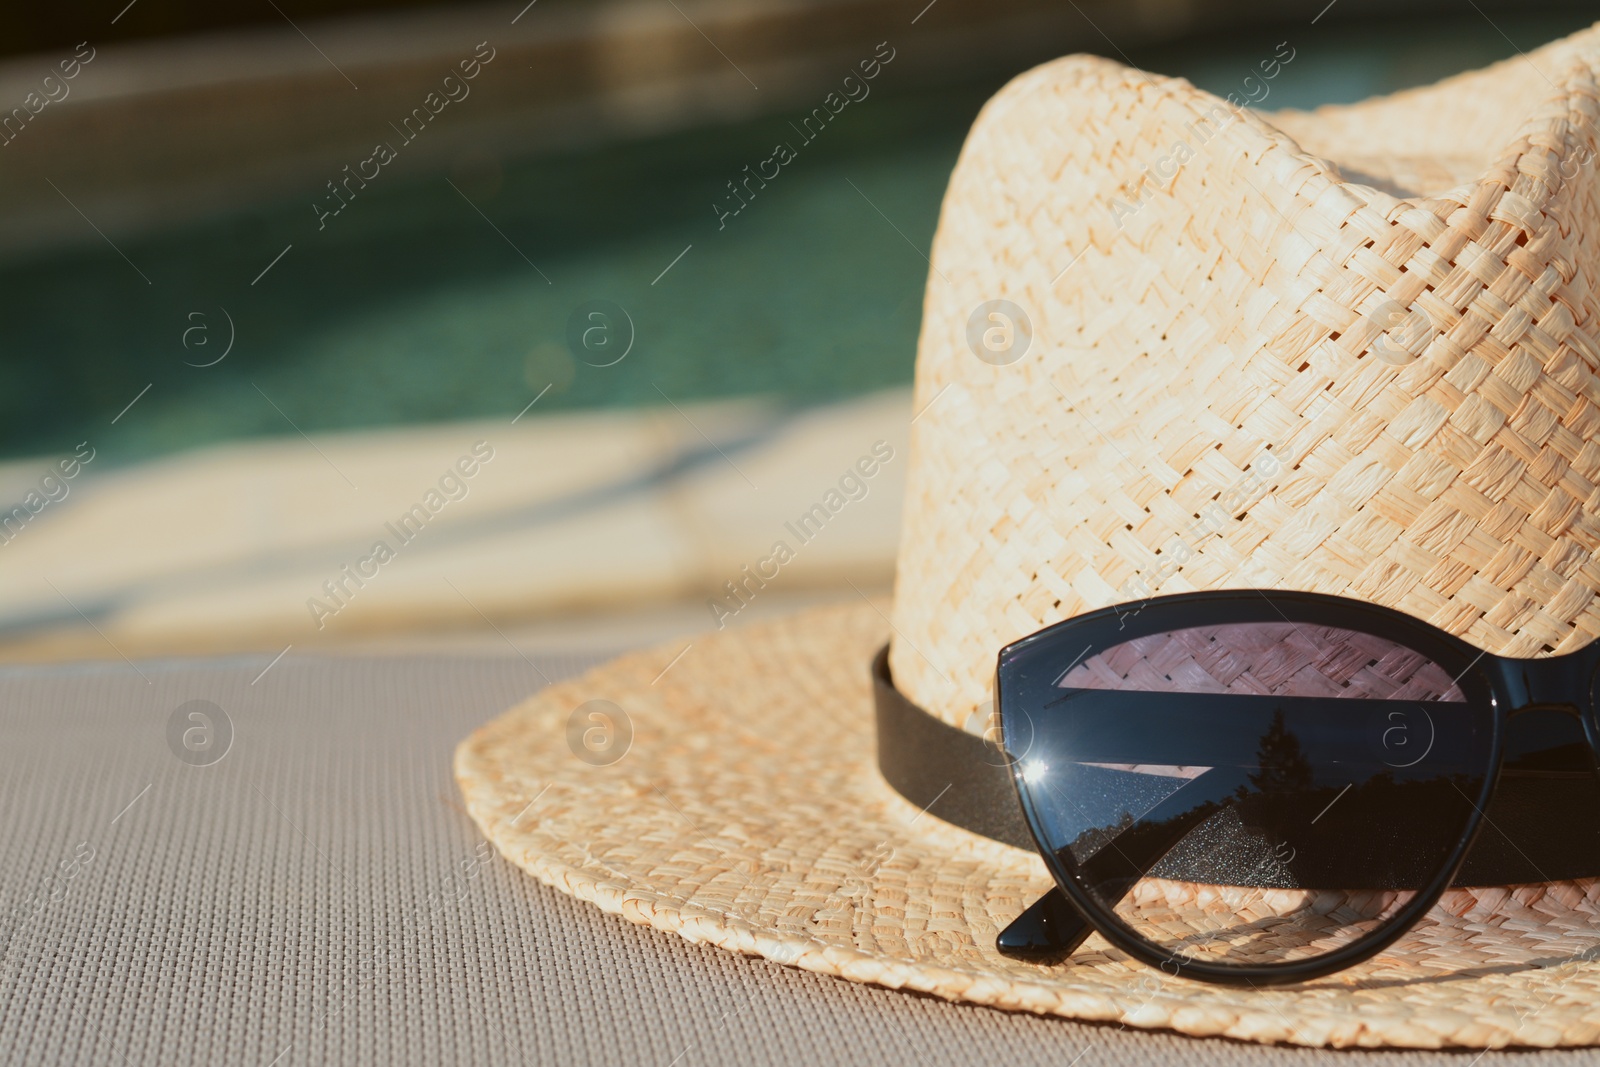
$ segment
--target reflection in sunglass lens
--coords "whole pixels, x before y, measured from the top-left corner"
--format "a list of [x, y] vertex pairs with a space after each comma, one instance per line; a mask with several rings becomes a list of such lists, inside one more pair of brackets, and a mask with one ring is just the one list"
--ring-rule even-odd
[[1127, 929], [1168, 953], [1228, 966], [1279, 963], [1325, 955], [1381, 929], [1446, 864], [1471, 822], [1491, 759], [1491, 711], [1468, 697], [1448, 671], [1422, 654], [1383, 638], [1341, 629], [1275, 621], [1188, 628], [1129, 640], [1076, 661], [1042, 665], [1054, 680], [1031, 708], [1002, 705], [1003, 725], [1029, 806], [1060, 866]]

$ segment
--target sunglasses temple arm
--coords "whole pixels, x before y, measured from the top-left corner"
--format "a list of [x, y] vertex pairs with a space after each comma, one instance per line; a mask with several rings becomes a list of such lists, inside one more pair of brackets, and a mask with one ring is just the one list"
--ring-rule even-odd
[[1054, 886], [997, 935], [996, 948], [1002, 955], [1039, 962], [1061, 960], [1071, 955], [1094, 930], [1065, 896], [1059, 886]]
[[[999, 934], [995, 946], [1002, 955], [1041, 962], [1048, 960], [1060, 961], [1071, 955], [1095, 929], [1059, 887], [1055, 885]], [[1118, 897], [1148, 872], [1193, 828], [1205, 819], [1197, 813], [1188, 813], [1188, 817], [1161, 824], [1140, 824], [1134, 833], [1119, 834], [1115, 846], [1104, 849], [1086, 867], [1091, 868], [1103, 887]]]
[[[1196, 786], [1209, 787], [1206, 792], [1225, 795], [1244, 782], [1242, 770], [1217, 768], [1200, 775], [1118, 835], [1083, 865], [1087, 876], [1113, 899], [1119, 897], [1158, 865], [1163, 858], [1195, 828], [1211, 817], [1222, 806], [1217, 800], [1195, 803]], [[997, 936], [996, 946], [1002, 955], [1039, 961], [1066, 959], [1095, 929], [1056, 885]]]

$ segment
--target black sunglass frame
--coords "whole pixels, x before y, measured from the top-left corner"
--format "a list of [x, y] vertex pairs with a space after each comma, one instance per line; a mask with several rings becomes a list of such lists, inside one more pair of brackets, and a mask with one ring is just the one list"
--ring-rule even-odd
[[[1302, 982], [1329, 975], [1371, 958], [1403, 936], [1438, 902], [1461, 866], [1482, 826], [1502, 772], [1507, 721], [1533, 709], [1564, 711], [1580, 719], [1596, 771], [1600, 773], [1600, 726], [1594, 689], [1600, 664], [1600, 640], [1568, 653], [1538, 658], [1497, 657], [1413, 616], [1375, 604], [1327, 594], [1245, 589], [1177, 594], [1102, 609], [1058, 623], [1005, 646], [999, 653], [994, 690], [1001, 745], [1025, 820], [1064, 900], [1052, 892], [1028, 910], [1013, 927], [1025, 926], [1034, 946], [1019, 952], [1010, 928], [998, 939], [1002, 953], [1037, 957], [1039, 940], [1055, 945], [1057, 958], [1066, 957], [1093, 931], [1133, 958], [1169, 974], [1220, 984], [1253, 986]], [[1061, 674], [1059, 663], [1087, 657], [1142, 636], [1227, 623], [1284, 623], [1340, 628], [1382, 638], [1429, 657], [1453, 677], [1468, 701], [1489, 712], [1490, 740], [1482, 787], [1460, 840], [1432, 878], [1380, 929], [1324, 955], [1274, 964], [1217, 964], [1161, 948], [1134, 933], [1068, 871], [1050, 844], [1022, 773], [1026, 748], [1015, 735], [1019, 712], [1028, 721], [1043, 709]]]

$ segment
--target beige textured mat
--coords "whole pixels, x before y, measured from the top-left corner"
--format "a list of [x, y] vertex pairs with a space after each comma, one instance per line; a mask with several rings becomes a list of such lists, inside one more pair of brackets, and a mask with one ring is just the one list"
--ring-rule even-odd
[[[840, 981], [714, 950], [632, 925], [539, 885], [496, 856], [471, 869], [481, 839], [460, 811], [448, 759], [459, 736], [543, 684], [536, 669], [520, 659], [299, 659], [292, 653], [251, 686], [270, 657], [139, 666], [151, 684], [128, 667], [0, 669], [0, 1063], [121, 1065], [194, 1064], [450, 1064], [627, 1063], [642, 1066], [783, 1063], [997, 1064], [1096, 1067], [1151, 1064], [1466, 1064], [1471, 1055], [1318, 1053], [1128, 1032], [966, 1006]], [[197, 698], [221, 705], [234, 725], [233, 749], [208, 768], [181, 764], [166, 747], [167, 720], [180, 704]], [[1476, 1065], [1597, 1063], [1600, 1054], [1485, 1054]], [[96, 850], [71, 880], [58, 877], [80, 841]], [[59, 887], [62, 895], [25, 923], [12, 912]], [[534, 665], [555, 679], [573, 674], [581, 664], [535, 657]]]

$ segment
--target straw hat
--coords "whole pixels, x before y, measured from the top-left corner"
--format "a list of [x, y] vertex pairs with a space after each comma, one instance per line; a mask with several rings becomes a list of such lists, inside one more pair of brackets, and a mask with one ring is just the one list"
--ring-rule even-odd
[[1600, 636], [1600, 336], [1600, 190], [1595, 159], [1600, 127], [1600, 26], [1482, 71], [1350, 107], [1270, 114], [1243, 113], [1185, 83], [1082, 55], [1049, 63], [1011, 82], [979, 115], [950, 182], [934, 247], [918, 355], [907, 504], [894, 605], [853, 604], [711, 635], [662, 676], [677, 647], [629, 655], [522, 703], [462, 742], [455, 769], [473, 818], [504, 855], [544, 882], [642, 924], [819, 972], [993, 1006], [1260, 1041], [1339, 1046], [1547, 1046], [1600, 1044], [1600, 879], [1451, 891], [1427, 920], [1373, 961], [1314, 983], [1253, 991], [1165, 978], [1094, 939], [1067, 963], [1046, 967], [999, 956], [994, 936], [1051, 884], [1038, 856], [953, 827], [898, 796], [876, 769], [869, 661], [891, 635], [889, 665], [900, 692], [955, 727], [981, 723], [998, 647], [1066, 616], [1155, 593], [1253, 585], [1344, 594], [1399, 608], [1495, 653], [1530, 655], [1574, 649]]

